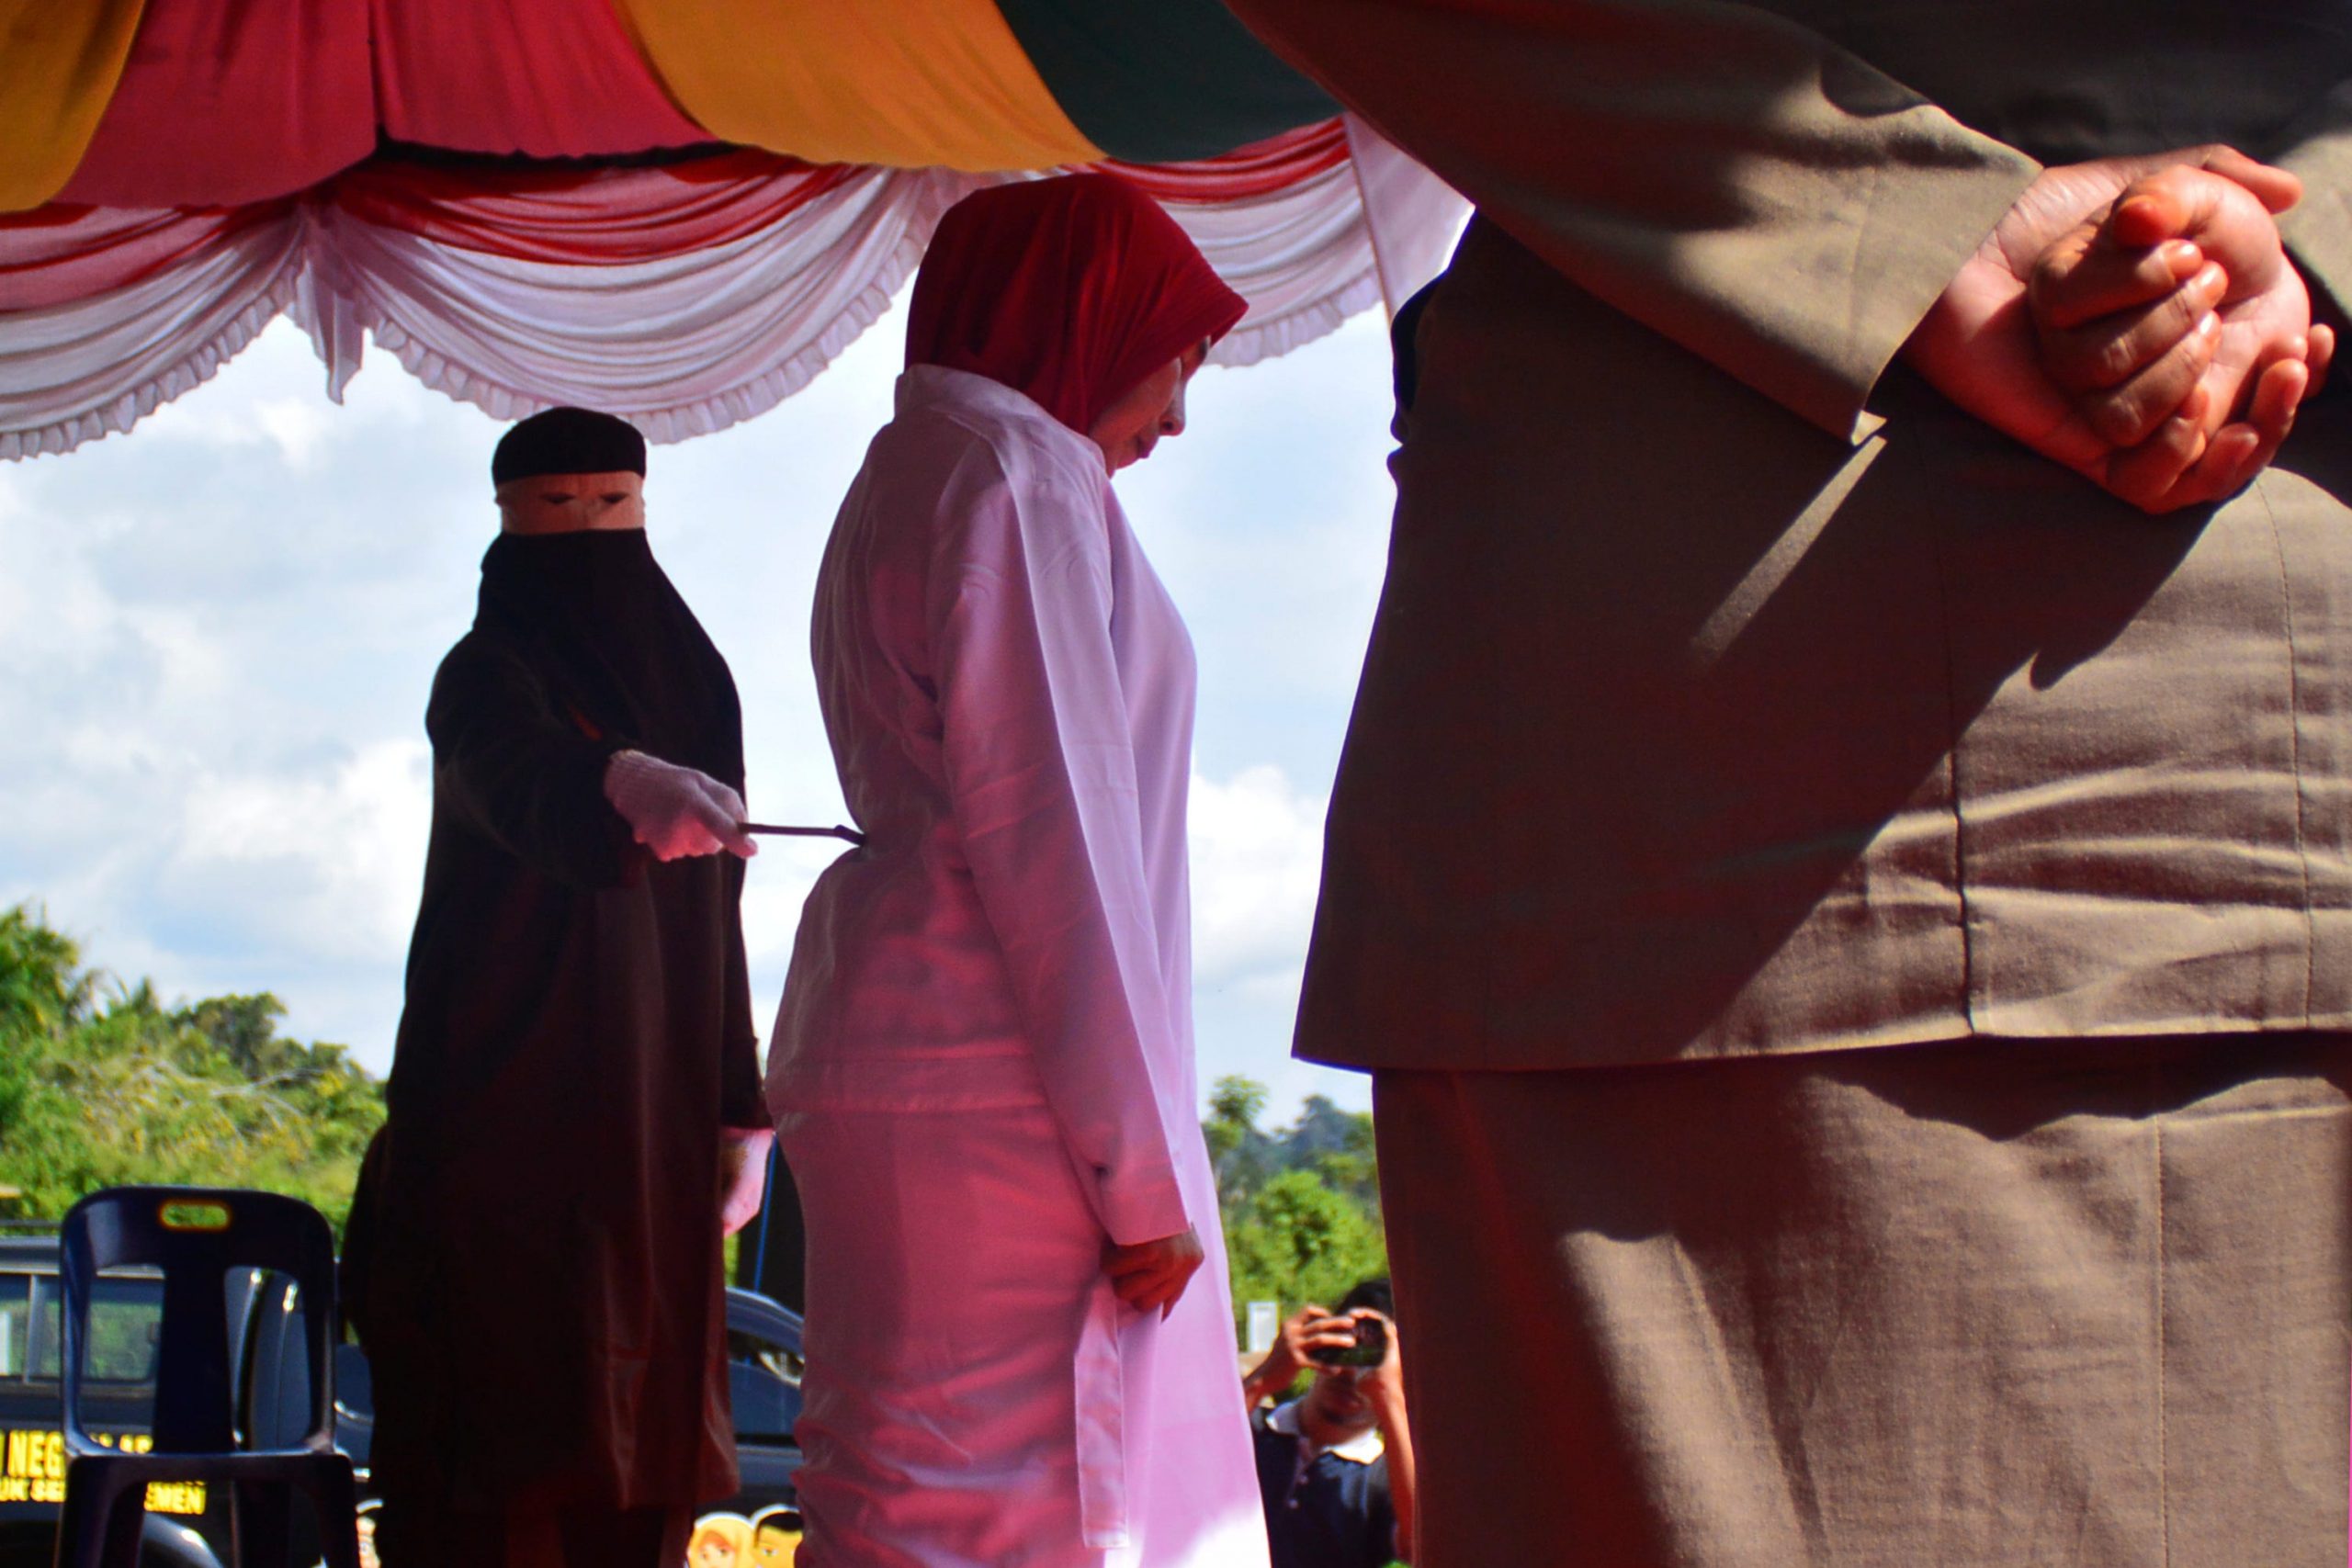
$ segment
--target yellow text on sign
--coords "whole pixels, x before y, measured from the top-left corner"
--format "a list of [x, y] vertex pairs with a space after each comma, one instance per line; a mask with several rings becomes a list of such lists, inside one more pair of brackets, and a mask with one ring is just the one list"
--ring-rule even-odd
[[[36, 1429], [9, 1429], [0, 1435], [0, 1503], [62, 1504], [66, 1459], [62, 1431]], [[149, 1484], [144, 1504], [152, 1511], [179, 1515], [201, 1515], [205, 1509], [205, 1483], [195, 1482], [159, 1482]], [[152, 1451], [152, 1437], [142, 1433], [107, 1434], [93, 1434], [101, 1444], [132, 1453]]]

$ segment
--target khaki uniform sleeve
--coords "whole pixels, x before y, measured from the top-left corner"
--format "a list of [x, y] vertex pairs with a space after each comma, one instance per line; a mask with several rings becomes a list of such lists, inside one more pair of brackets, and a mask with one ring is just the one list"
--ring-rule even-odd
[[2303, 201], [2281, 219], [2282, 232], [2308, 280], [2324, 288], [2340, 310], [2352, 313], [2352, 82], [2340, 85], [2299, 118], [2277, 148], [2265, 150], [2269, 160], [2296, 173], [2305, 184]]
[[1268, 43], [1474, 200], [1484, 213], [1581, 287], [1826, 430], [1858, 440], [1879, 423], [1862, 406], [1878, 377], [1960, 267], [2040, 170], [2030, 158], [1984, 136], [1805, 28], [1749, 6], [1701, 0], [1231, 0], [1229, 6]]

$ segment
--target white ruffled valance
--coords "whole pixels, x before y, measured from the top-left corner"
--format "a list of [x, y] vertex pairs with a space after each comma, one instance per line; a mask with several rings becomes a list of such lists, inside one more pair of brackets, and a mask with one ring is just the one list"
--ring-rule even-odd
[[[723, 153], [704, 164], [564, 174], [519, 190], [432, 169], [368, 168], [295, 200], [219, 214], [50, 209], [0, 227], [0, 457], [62, 452], [119, 430], [203, 381], [284, 310], [306, 329], [327, 367], [330, 394], [339, 399], [371, 339], [426, 385], [504, 419], [562, 401], [619, 412], [664, 443], [717, 431], [765, 412], [801, 388], [880, 316], [913, 269], [940, 214], [985, 178], [937, 170], [815, 168], [762, 155]], [[1441, 258], [1463, 211], [1461, 201], [1362, 128], [1333, 122], [1221, 179], [1216, 163], [1137, 173], [1251, 307], [1242, 324], [1217, 345], [1217, 362], [1246, 366], [1325, 334]]]

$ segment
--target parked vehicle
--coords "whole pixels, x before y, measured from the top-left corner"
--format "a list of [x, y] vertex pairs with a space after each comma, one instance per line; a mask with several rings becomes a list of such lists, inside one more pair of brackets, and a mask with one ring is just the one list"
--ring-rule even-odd
[[[65, 1472], [60, 1421], [58, 1246], [53, 1235], [0, 1237], [0, 1568], [50, 1568]], [[727, 1297], [729, 1377], [743, 1489], [697, 1520], [696, 1542], [707, 1536], [731, 1549], [741, 1568], [787, 1562], [799, 1532], [792, 1482], [801, 1458], [791, 1429], [800, 1409], [801, 1323], [797, 1314], [762, 1295], [730, 1288]], [[302, 1430], [310, 1399], [298, 1292], [284, 1277], [255, 1274], [232, 1279], [229, 1319], [240, 1400], [236, 1429], [265, 1447]], [[144, 1451], [151, 1427], [162, 1278], [152, 1270], [126, 1270], [100, 1280], [92, 1313], [85, 1412], [95, 1434], [130, 1451]], [[228, 1499], [199, 1483], [151, 1485], [142, 1538], [141, 1568], [220, 1568], [230, 1560]], [[380, 1504], [367, 1481], [375, 1408], [366, 1357], [358, 1346], [346, 1340], [335, 1348], [335, 1445], [352, 1458], [360, 1481], [363, 1557], [373, 1564], [369, 1540]], [[288, 1568], [318, 1561], [306, 1511], [297, 1507], [297, 1547]]]

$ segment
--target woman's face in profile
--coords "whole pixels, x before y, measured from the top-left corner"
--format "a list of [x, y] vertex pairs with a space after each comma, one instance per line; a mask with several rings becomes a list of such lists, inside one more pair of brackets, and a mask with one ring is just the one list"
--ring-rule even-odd
[[1204, 339], [1179, 358], [1169, 362], [1114, 401], [1095, 421], [1087, 434], [1102, 451], [1107, 472], [1114, 472], [1150, 455], [1160, 438], [1180, 434], [1185, 427], [1184, 392], [1190, 378], [1204, 362], [1208, 344]]

